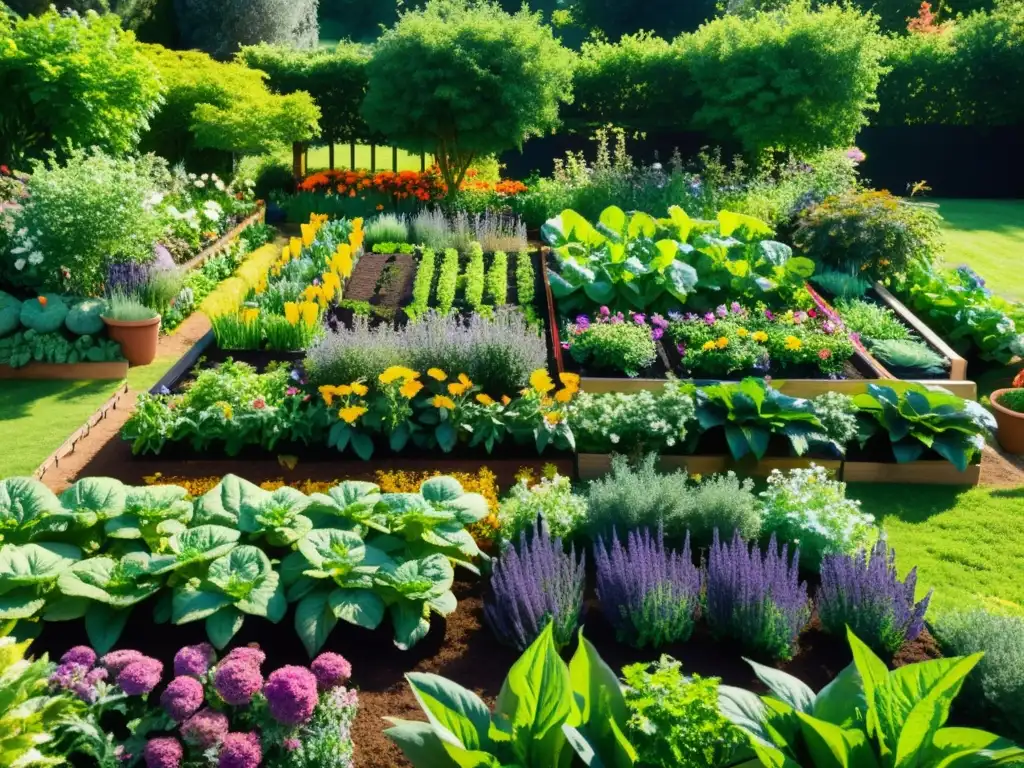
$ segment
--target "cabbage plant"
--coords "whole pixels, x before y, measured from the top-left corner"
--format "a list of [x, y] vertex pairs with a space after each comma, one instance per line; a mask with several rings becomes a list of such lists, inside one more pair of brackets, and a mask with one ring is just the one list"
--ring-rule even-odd
[[313, 528], [313, 522], [303, 513], [311, 503], [311, 499], [296, 489], [286, 486], [271, 492], [234, 475], [226, 475], [217, 485], [197, 501], [195, 515], [197, 524], [209, 523], [234, 527], [254, 540], [264, 537], [272, 546], [288, 546], [296, 542]]
[[75, 522], [75, 512], [63, 507], [60, 500], [43, 484], [32, 478], [17, 477], [0, 480], [0, 542], [18, 544], [49, 538], [56, 534], [67, 530]]
[[37, 544], [29, 543], [20, 545], [8, 544], [0, 548], [0, 621], [11, 622], [35, 618], [40, 615], [55, 592], [59, 577], [79, 561], [82, 553], [78, 548], [68, 544], [50, 543]]
[[185, 530], [193, 515], [193, 504], [187, 498], [187, 490], [177, 486], [127, 487], [121, 513], [106, 520], [104, 530], [107, 536], [114, 539], [143, 540], [152, 547], [157, 546], [160, 540]]

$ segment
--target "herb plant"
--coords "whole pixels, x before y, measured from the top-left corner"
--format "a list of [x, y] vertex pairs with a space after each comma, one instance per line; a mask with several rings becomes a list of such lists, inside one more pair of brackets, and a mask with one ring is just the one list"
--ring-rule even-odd
[[523, 479], [513, 486], [506, 498], [502, 500], [498, 512], [498, 522], [502, 541], [506, 543], [517, 541], [521, 533], [530, 529], [539, 518], [552, 536], [568, 539], [578, 532], [587, 519], [588, 507], [586, 498], [574, 493], [571, 478], [556, 474], [552, 477], [543, 477], [534, 485]]
[[925, 343], [914, 340], [882, 340], [870, 344], [870, 352], [895, 375], [902, 378], [940, 377], [947, 373], [949, 361]]
[[1004, 393], [997, 399], [998, 404], [1015, 412], [1020, 413], [1024, 413], [1024, 389], [1017, 388]]
[[404, 309], [409, 318], [414, 321], [427, 311], [435, 272], [436, 257], [434, 249], [425, 248], [421, 255], [414, 280], [411, 304]]
[[620, 371], [631, 377], [637, 376], [644, 370], [654, 364], [657, 358], [656, 344], [646, 326], [623, 322], [617, 323], [593, 322], [583, 327], [579, 324], [569, 325], [566, 332], [570, 354], [579, 364], [598, 371]]
[[504, 306], [507, 302], [508, 278], [508, 255], [501, 250], [494, 252], [490, 266], [487, 268], [485, 291], [486, 300], [493, 306]]
[[451, 312], [454, 303], [457, 288], [459, 261], [458, 251], [453, 248], [445, 250], [438, 276], [434, 305], [440, 315], [446, 315]]
[[475, 242], [470, 245], [468, 261], [463, 275], [464, 283], [464, 296], [466, 304], [472, 311], [479, 312], [483, 306], [485, 271], [483, 250], [479, 243]]

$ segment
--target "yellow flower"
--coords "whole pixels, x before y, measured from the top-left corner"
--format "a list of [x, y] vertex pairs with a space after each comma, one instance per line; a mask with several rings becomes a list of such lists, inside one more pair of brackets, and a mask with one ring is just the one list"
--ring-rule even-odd
[[339, 396], [348, 396], [352, 394], [353, 390], [349, 385], [342, 385], [335, 388], [335, 393]]
[[715, 349], [716, 345], [714, 341], [707, 341], [702, 347], [702, 351], [710, 351]]
[[511, 403], [511, 399], [508, 395], [503, 395], [501, 399], [502, 404], [506, 406], [510, 404]]
[[257, 320], [259, 313], [259, 308], [247, 308], [243, 310], [242, 315], [243, 322], [247, 323], [251, 323]]
[[286, 264], [291, 258], [291, 250], [289, 244], [283, 247], [280, 259], [281, 264]]
[[581, 379], [578, 374], [566, 372], [559, 373], [559, 379], [564, 386], [571, 389], [578, 389]]
[[745, 328], [739, 328], [737, 331], [737, 335], [741, 337], [745, 337], [749, 335], [749, 331]]
[[427, 371], [427, 375], [437, 381], [442, 382], [447, 379], [447, 374], [442, 370], [438, 368], [431, 368]]
[[334, 396], [337, 394], [336, 388], [331, 385], [322, 385], [318, 389], [326, 405], [332, 405]]
[[545, 394], [556, 388], [548, 373], [545, 369], [537, 369], [531, 375], [529, 381], [531, 387], [539, 394]]
[[222, 407], [222, 411], [225, 418], [229, 420], [233, 418], [233, 411], [232, 407], [228, 404], [224, 404]]
[[317, 304], [310, 302], [306, 302], [300, 306], [303, 322], [308, 326], [314, 326], [317, 324], [319, 311]]
[[322, 278], [323, 290], [328, 299], [332, 298], [341, 291], [341, 281], [337, 274], [328, 271], [322, 274]]
[[494, 404], [495, 402], [492, 398], [485, 394], [478, 394], [475, 399], [481, 404], [485, 406], [489, 406]]
[[459, 382], [467, 389], [471, 388], [473, 387], [473, 383], [466, 374], [460, 373], [458, 377]]
[[756, 342], [762, 343], [768, 341], [768, 334], [763, 331], [757, 331], [752, 334], [752, 339]]
[[284, 312], [286, 320], [290, 325], [294, 326], [298, 324], [300, 316], [300, 312], [298, 304], [294, 302], [286, 302], [284, 305]]
[[467, 388], [461, 383], [454, 382], [448, 385], [448, 392], [453, 396], [460, 396], [465, 393]]
[[717, 341], [715, 346], [719, 349], [723, 349], [727, 347], [729, 343], [729, 339], [725, 336], [721, 336]]
[[558, 391], [555, 396], [555, 400], [560, 403], [570, 403], [574, 394], [574, 390], [567, 387]]
[[362, 383], [357, 381], [358, 382], [352, 382], [351, 387], [352, 392], [358, 396], [361, 397], [365, 396], [368, 392], [368, 387]]
[[340, 409], [338, 413], [339, 418], [343, 420], [348, 424], [352, 424], [360, 417], [367, 412], [367, 408], [360, 406], [350, 406], [345, 408]]
[[362, 231], [364, 221], [362, 217], [357, 217], [352, 220], [352, 231], [357, 232]]
[[694, 473], [689, 477], [696, 483], [700, 483], [702, 480], [702, 475], [699, 473]]
[[432, 400], [432, 405], [436, 408], [446, 408], [450, 410], [455, 410], [455, 403], [448, 397], [441, 395], [436, 395]]
[[294, 258], [296, 259], [300, 258], [302, 250], [302, 243], [300, 239], [294, 237], [290, 239], [290, 244], [288, 250], [288, 259]]
[[257, 284], [254, 291], [258, 294], [261, 294], [265, 292], [267, 288], [267, 282], [266, 278], [262, 278]]
[[551, 425], [556, 425], [562, 421], [562, 414], [557, 411], [551, 411], [545, 415], [545, 420]]
[[352, 250], [350, 246], [345, 244], [339, 244], [330, 264], [331, 269], [343, 278], [347, 278], [351, 275], [353, 267]]
[[302, 244], [306, 247], [311, 246], [315, 238], [316, 232], [316, 227], [311, 224], [301, 224]]
[[385, 385], [390, 384], [400, 379], [404, 381], [412, 379], [418, 378], [420, 374], [406, 367], [400, 366], [392, 366], [383, 372], [379, 377], [380, 382]]
[[415, 379], [407, 379], [400, 389], [400, 394], [406, 398], [411, 400], [414, 397], [423, 389], [424, 385]]
[[791, 335], [786, 338], [785, 342], [785, 346], [787, 350], [795, 351], [801, 349], [803, 343], [800, 339]]

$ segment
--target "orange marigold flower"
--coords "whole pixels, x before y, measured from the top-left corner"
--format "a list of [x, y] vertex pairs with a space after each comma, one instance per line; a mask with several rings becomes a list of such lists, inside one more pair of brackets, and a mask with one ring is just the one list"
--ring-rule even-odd
[[366, 413], [368, 409], [361, 406], [350, 406], [339, 410], [338, 415], [340, 419], [351, 425], [360, 417]]
[[399, 391], [401, 395], [410, 400], [418, 394], [423, 389], [424, 385], [415, 379], [407, 379]]
[[481, 404], [485, 406], [489, 406], [494, 404], [495, 402], [492, 398], [485, 394], [478, 394], [475, 399]]
[[436, 395], [432, 400], [432, 405], [436, 408], [446, 408], [450, 410], [455, 410], [455, 403], [448, 397], [441, 395]]

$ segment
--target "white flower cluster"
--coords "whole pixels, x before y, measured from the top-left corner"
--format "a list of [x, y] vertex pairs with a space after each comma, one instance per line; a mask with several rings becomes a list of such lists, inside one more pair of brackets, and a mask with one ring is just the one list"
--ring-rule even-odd
[[531, 528], [539, 515], [553, 536], [564, 538], [573, 533], [586, 518], [587, 512], [586, 499], [573, 493], [570, 478], [555, 474], [551, 479], [545, 478], [531, 488], [524, 479], [512, 489], [509, 496], [501, 504], [498, 515], [502, 541], [516, 543], [521, 531]]
[[207, 200], [203, 206], [203, 214], [210, 222], [218, 222], [222, 217], [224, 212], [220, 204], [213, 200]]
[[661, 393], [646, 391], [634, 393], [580, 394], [574, 402], [570, 412], [570, 422], [578, 444], [582, 450], [593, 452], [607, 452], [613, 445], [624, 451], [641, 450], [646, 452], [674, 447], [686, 437], [688, 423], [694, 419], [695, 408], [692, 396], [686, 393], [678, 384], [667, 383]]
[[15, 270], [22, 271], [28, 265], [37, 266], [45, 260], [44, 254], [36, 248], [36, 242], [41, 233], [31, 235], [26, 227], [21, 227], [15, 234], [17, 245], [10, 250], [11, 255], [18, 256], [14, 263]]
[[166, 210], [167, 215], [173, 220], [183, 222], [189, 227], [195, 231], [199, 231], [201, 227], [197, 212], [193, 207], [183, 212], [178, 210], [176, 206], [169, 205]]

